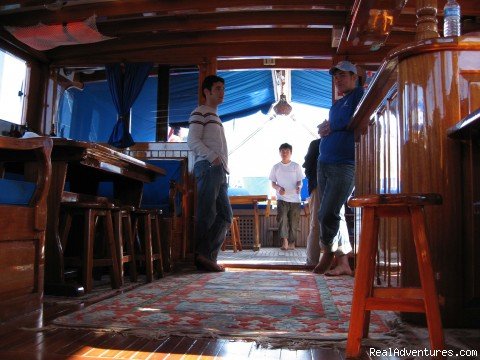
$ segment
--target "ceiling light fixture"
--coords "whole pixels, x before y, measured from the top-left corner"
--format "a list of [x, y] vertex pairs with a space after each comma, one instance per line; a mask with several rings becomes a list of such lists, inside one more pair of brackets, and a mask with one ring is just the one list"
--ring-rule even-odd
[[274, 105], [273, 109], [275, 113], [275, 114], [280, 115], [287, 116], [291, 113], [292, 109], [292, 107], [287, 101], [285, 93], [284, 95], [285, 75], [283, 70], [277, 73], [279, 81], [280, 81], [281, 89], [281, 93], [280, 98], [277, 104]]

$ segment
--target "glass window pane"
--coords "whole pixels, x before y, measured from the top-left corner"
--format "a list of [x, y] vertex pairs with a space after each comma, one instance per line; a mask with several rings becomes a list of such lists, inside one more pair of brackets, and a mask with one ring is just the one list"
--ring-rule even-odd
[[0, 51], [0, 119], [6, 120], [13, 123], [19, 124], [23, 124], [23, 114], [24, 96], [27, 67], [26, 62], [7, 53], [1, 50]]

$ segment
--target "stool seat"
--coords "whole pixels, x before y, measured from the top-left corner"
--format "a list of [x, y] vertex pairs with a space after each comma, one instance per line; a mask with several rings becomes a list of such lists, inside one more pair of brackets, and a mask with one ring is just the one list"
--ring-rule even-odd
[[431, 193], [424, 194], [416, 193], [410, 194], [372, 194], [363, 196], [353, 197], [348, 202], [349, 207], [375, 207], [386, 206], [390, 207], [395, 206], [407, 206], [438, 205], [442, 204], [442, 198], [439, 194]]
[[[355, 272], [355, 280], [346, 352], [346, 357], [358, 357], [360, 354], [361, 338], [368, 336], [368, 330], [371, 310], [384, 310], [425, 313], [429, 332], [431, 350], [444, 350], [444, 339], [439, 307], [439, 303], [426, 233], [424, 209], [424, 205], [438, 205], [442, 203], [442, 197], [438, 194], [429, 193], [425, 194], [414, 193], [412, 194], [375, 194], [351, 198], [348, 203], [349, 207], [362, 207], [362, 218], [360, 240], [357, 265]], [[375, 261], [378, 249], [379, 218], [405, 217], [410, 219], [412, 225], [413, 239], [415, 247], [421, 284], [421, 288], [383, 287], [374, 287]]]

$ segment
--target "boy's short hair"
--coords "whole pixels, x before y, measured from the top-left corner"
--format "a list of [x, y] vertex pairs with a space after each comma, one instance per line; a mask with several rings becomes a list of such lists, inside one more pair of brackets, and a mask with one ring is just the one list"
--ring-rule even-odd
[[204, 97], [204, 90], [207, 89], [210, 91], [212, 90], [213, 84], [217, 82], [222, 82], [220, 83], [225, 84], [225, 80], [223, 78], [216, 75], [210, 75], [206, 77], [205, 78], [202, 83], [202, 93]]
[[284, 143], [280, 145], [279, 150], [280, 152], [283, 149], [290, 149], [288, 150], [292, 151], [292, 145], [291, 145], [287, 143]]

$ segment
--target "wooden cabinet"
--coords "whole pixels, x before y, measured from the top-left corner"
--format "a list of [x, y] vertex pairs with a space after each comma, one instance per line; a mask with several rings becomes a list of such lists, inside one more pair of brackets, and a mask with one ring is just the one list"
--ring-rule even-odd
[[[470, 112], [480, 107], [480, 43], [477, 38], [461, 37], [457, 38], [432, 39], [408, 45], [393, 51], [385, 61], [356, 112], [351, 124], [355, 128], [357, 142], [357, 161], [356, 194], [396, 192], [412, 193], [419, 192], [434, 192], [442, 195], [444, 205], [426, 208], [428, 233], [444, 322], [449, 326], [477, 326], [480, 322], [480, 300], [479, 293], [480, 275], [479, 248], [478, 216], [473, 213], [479, 209], [471, 205], [477, 201], [478, 187], [473, 185], [474, 173], [478, 167], [472, 157], [478, 156], [478, 144], [466, 149], [458, 142], [447, 137], [447, 130]], [[398, 254], [398, 263], [401, 268], [401, 281], [404, 286], [418, 285], [418, 273], [415, 265], [415, 253], [408, 240], [411, 235], [408, 224], [398, 220], [382, 224], [382, 237], [391, 239], [392, 252]]]

